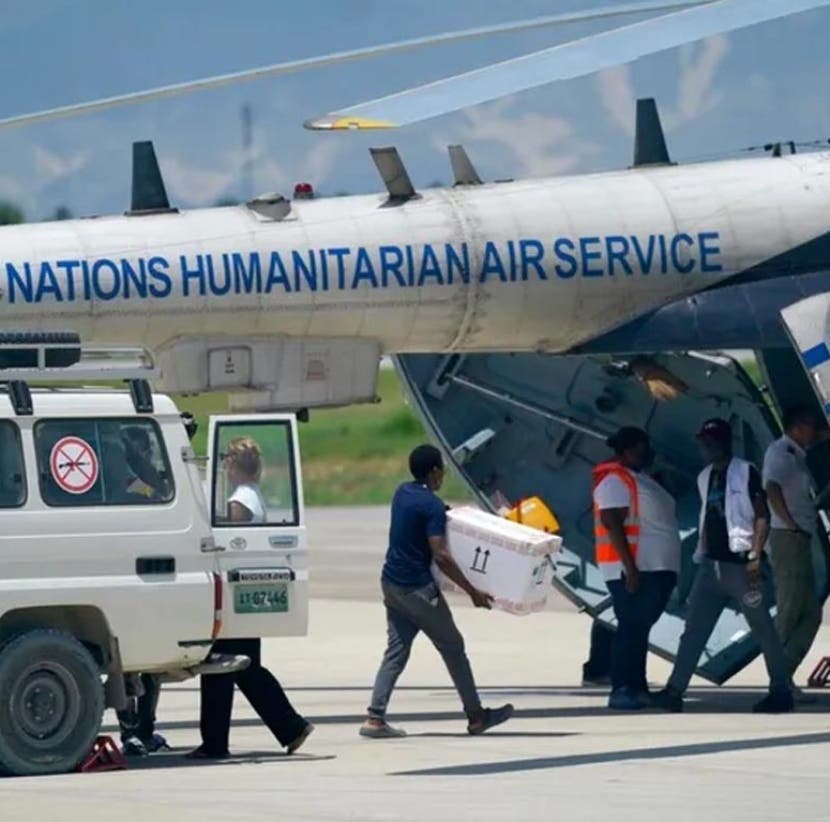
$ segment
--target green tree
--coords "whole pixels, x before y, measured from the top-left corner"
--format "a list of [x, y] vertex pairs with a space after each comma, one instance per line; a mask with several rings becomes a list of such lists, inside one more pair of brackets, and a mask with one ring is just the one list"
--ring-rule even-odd
[[68, 207], [64, 205], [59, 205], [55, 210], [52, 219], [56, 221], [68, 220], [73, 218], [73, 215], [71, 211]]
[[9, 225], [25, 223], [25, 215], [21, 208], [9, 201], [0, 201], [0, 225]]

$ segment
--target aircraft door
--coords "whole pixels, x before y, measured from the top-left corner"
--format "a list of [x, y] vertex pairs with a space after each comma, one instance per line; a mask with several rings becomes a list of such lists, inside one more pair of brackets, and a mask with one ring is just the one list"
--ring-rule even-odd
[[[830, 423], [830, 293], [823, 293], [798, 302], [784, 309], [781, 314], [796, 353], [807, 373], [818, 405], [826, 420]], [[830, 531], [830, 460], [830, 438], [825, 438], [808, 451], [807, 464], [813, 476], [817, 500], [825, 531], [822, 541], [824, 573], [819, 575], [824, 600], [830, 591], [830, 575], [826, 572], [830, 564], [830, 548], [826, 536]]]
[[830, 293], [824, 293], [798, 302], [782, 310], [782, 318], [798, 355], [807, 372], [817, 399], [826, 418], [830, 421]]
[[301, 473], [296, 418], [284, 414], [210, 417], [207, 477], [210, 491], [212, 528], [216, 545], [216, 572], [221, 582], [222, 596], [220, 639], [304, 635], [307, 631], [308, 607], [308, 566]]
[[[614, 626], [616, 621], [602, 573], [595, 564], [591, 494], [591, 468], [611, 455], [604, 438], [623, 425], [636, 425], [649, 431], [658, 456], [652, 470], [677, 502], [678, 524], [682, 547], [681, 577], [666, 612], [651, 633], [651, 650], [670, 660], [676, 655], [688, 610], [688, 597], [697, 568], [692, 558], [696, 547], [700, 504], [696, 478], [703, 465], [696, 435], [704, 421], [714, 416], [726, 418], [733, 428], [735, 453], [760, 467], [767, 446], [779, 435], [777, 421], [748, 372], [730, 357], [700, 353], [656, 353], [647, 357], [576, 355], [485, 354], [443, 358], [432, 355], [401, 355], [395, 364], [426, 426], [443, 446], [448, 459], [482, 504], [494, 511], [531, 496], [540, 496], [561, 522], [562, 549], [557, 556], [555, 585], [567, 598], [601, 622]], [[696, 672], [714, 683], [723, 683], [748, 664], [759, 650], [739, 609], [731, 603], [716, 622]]]

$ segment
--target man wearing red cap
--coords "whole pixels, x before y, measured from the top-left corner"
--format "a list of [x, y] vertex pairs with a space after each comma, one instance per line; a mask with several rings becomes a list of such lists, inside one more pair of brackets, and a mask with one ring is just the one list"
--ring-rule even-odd
[[657, 707], [676, 712], [683, 710], [683, 696], [707, 642], [729, 598], [736, 600], [763, 654], [770, 680], [770, 693], [754, 707], [754, 712], [777, 713], [792, 711], [793, 703], [788, 668], [782, 647], [763, 596], [761, 564], [762, 554], [769, 532], [769, 513], [759, 473], [754, 465], [732, 455], [732, 433], [728, 422], [722, 419], [712, 419], [703, 424], [698, 436], [707, 465], [698, 477], [698, 487], [702, 502], [695, 559], [699, 566], [688, 601], [688, 613], [674, 668], [666, 688], [652, 698]]

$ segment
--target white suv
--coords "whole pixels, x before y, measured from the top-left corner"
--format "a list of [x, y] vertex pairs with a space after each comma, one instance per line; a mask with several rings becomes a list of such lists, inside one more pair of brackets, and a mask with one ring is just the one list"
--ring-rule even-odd
[[[64, 368], [50, 368], [49, 348], [20, 334], [14, 347], [0, 346], [0, 364], [16, 366], [0, 372], [6, 391], [0, 391], [0, 771], [16, 774], [43, 774], [73, 770], [86, 757], [99, 731], [105, 707], [123, 708], [126, 696], [123, 675], [142, 672], [179, 680], [200, 672], [214, 638], [302, 635], [307, 631], [308, 568], [297, 430], [294, 414], [211, 417], [205, 488], [179, 410], [168, 397], [152, 394], [147, 383], [148, 362], [130, 370], [119, 359], [90, 369], [83, 360]], [[258, 453], [260, 473], [255, 489], [263, 509], [254, 522], [229, 522], [227, 505], [236, 481], [227, 475], [225, 453], [242, 439]], [[128, 389], [29, 388], [28, 379], [98, 379], [127, 374]], [[35, 361], [20, 366], [19, 351], [34, 351]]]

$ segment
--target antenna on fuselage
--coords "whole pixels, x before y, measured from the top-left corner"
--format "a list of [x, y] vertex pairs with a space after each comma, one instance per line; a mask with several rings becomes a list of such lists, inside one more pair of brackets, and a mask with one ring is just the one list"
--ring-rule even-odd
[[152, 141], [141, 141], [133, 143], [132, 185], [131, 208], [127, 215], [135, 215], [176, 211], [170, 205]]
[[633, 167], [637, 167], [657, 165], [670, 165], [671, 163], [656, 102], [653, 98], [637, 99], [634, 157]]
[[385, 147], [381, 148], [370, 148], [371, 155], [389, 194], [389, 204], [397, 205], [402, 204], [418, 196], [399, 154], [395, 147]]
[[481, 185], [483, 182], [463, 146], [459, 145], [450, 145], [448, 149], [452, 169], [454, 177], [454, 186]]
[[796, 143], [793, 141], [786, 141], [769, 144], [763, 148], [771, 153], [774, 158], [780, 158], [786, 154], [795, 155], [797, 152]]

